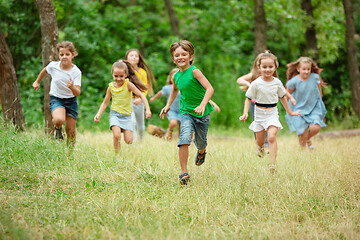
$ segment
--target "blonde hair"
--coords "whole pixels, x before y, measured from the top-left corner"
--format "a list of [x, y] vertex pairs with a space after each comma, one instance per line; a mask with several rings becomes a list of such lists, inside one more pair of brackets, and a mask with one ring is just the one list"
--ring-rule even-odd
[[65, 41], [58, 43], [56, 46], [57, 52], [59, 52], [60, 48], [64, 48], [68, 50], [75, 56], [79, 55], [78, 54], [78, 52], [77, 52], [75, 47], [73, 43], [69, 41]]
[[326, 87], [327, 84], [324, 82], [320, 76], [320, 74], [323, 69], [319, 68], [315, 62], [311, 58], [307, 57], [300, 57], [294, 62], [292, 62], [288, 64], [287, 65], [288, 68], [286, 73], [287, 77], [287, 81], [291, 79], [295, 76], [299, 74], [298, 70], [297, 70], [301, 63], [307, 63], [311, 64], [311, 73], [317, 73], [319, 76], [321, 86]]
[[169, 84], [171, 84], [171, 80], [174, 74], [180, 70], [177, 68], [173, 68], [170, 72], [167, 78], [167, 79], [166, 83]]
[[153, 82], [156, 86], [156, 83], [154, 75], [150, 68], [146, 63], [144, 58], [138, 49], [134, 48], [132, 48], [128, 50], [125, 55], [125, 60], [128, 60], [128, 56], [130, 53], [130, 52], [134, 51], [138, 54], [139, 58], [139, 62], [137, 66], [140, 68], [143, 68], [147, 73], [147, 87], [149, 91], [152, 95], [153, 91], [153, 89], [152, 84]]
[[146, 91], [147, 89], [145, 85], [140, 81], [132, 67], [132, 66], [128, 61], [120, 59], [112, 65], [111, 72], [113, 74], [114, 69], [119, 68], [117, 69], [125, 70], [125, 74], [126, 73], [129, 80], [132, 83], [141, 91]]
[[[175, 50], [180, 47], [184, 49], [185, 51], [189, 53], [190, 56], [193, 56], [194, 54], [194, 48], [193, 44], [190, 41], [186, 40], [181, 40], [174, 43], [170, 46], [170, 52], [172, 57]], [[190, 66], [193, 62], [193, 61], [192, 59], [190, 62]]]

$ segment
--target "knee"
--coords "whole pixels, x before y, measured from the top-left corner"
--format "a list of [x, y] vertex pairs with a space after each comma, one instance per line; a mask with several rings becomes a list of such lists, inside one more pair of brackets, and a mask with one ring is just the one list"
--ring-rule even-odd
[[128, 144], [132, 144], [133, 142], [133, 138], [129, 139], [124, 139], [125, 143]]
[[119, 134], [113, 134], [114, 141], [120, 141], [121, 139], [121, 135]]
[[65, 119], [61, 117], [53, 117], [52, 119], [52, 123], [55, 125], [63, 125], [63, 124], [65, 121]]
[[271, 144], [276, 142], [276, 135], [268, 135], [268, 143]]

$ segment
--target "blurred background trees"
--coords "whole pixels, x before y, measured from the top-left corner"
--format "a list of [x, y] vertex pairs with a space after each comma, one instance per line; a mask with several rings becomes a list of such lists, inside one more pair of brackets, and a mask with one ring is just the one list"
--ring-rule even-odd
[[[279, 58], [280, 66], [277, 72], [284, 84], [286, 80], [286, 64], [304, 55], [313, 57], [324, 70], [321, 75], [328, 84], [328, 88], [324, 89], [324, 101], [328, 110], [327, 123], [335, 128], [350, 128], [359, 127], [359, 121], [352, 107], [349, 68], [347, 63], [346, 36], [346, 21], [343, 2], [334, 0], [279, 0], [265, 1], [261, 0], [223, 1], [183, 0], [73, 0], [64, 1], [53, 0], [57, 20], [59, 41], [67, 40], [74, 42], [79, 54], [73, 61], [83, 72], [82, 90], [79, 100], [79, 118], [78, 125], [80, 129], [94, 129], [93, 117], [102, 101], [108, 84], [112, 80], [110, 70], [113, 62], [123, 57], [129, 48], [137, 48], [141, 51], [154, 73], [157, 80], [156, 92], [165, 84], [167, 75], [174, 66], [169, 51], [171, 43], [180, 39], [189, 39], [195, 46], [195, 65], [202, 71], [216, 89], [212, 99], [220, 105], [222, 113], [212, 113], [212, 126], [247, 127], [239, 123], [238, 118], [243, 109], [244, 95], [235, 82], [239, 76], [249, 72], [255, 56], [256, 42], [262, 48], [266, 47]], [[42, 43], [40, 17], [34, 0], [2, 0], [0, 8], [2, 32], [13, 57], [24, 116], [28, 126], [43, 125], [43, 93], [36, 92], [30, 87], [42, 68]], [[354, 42], [359, 60], [360, 38], [359, 1], [352, 1], [355, 27]], [[154, 116], [147, 122], [165, 127], [168, 121], [161, 121], [158, 116], [160, 109], [165, 105], [165, 98], [150, 105]], [[255, 7], [262, 6], [266, 24], [256, 24]], [[101, 129], [108, 129], [108, 124], [104, 117], [101, 124]], [[281, 114], [285, 114], [283, 108], [279, 107]], [[257, 33], [259, 26], [265, 29]], [[266, 38], [258, 37], [262, 33]]]

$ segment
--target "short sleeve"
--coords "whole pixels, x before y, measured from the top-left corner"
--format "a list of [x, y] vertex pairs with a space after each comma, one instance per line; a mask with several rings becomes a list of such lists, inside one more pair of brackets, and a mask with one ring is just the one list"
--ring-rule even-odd
[[52, 75], [53, 73], [53, 69], [55, 63], [57, 63], [53, 61], [51, 62], [46, 66], [46, 70], [49, 75]]
[[295, 77], [291, 79], [286, 83], [286, 87], [289, 89], [295, 90], [294, 89], [296, 88], [296, 84]]
[[320, 84], [321, 83], [319, 74], [313, 73], [315, 79], [317, 84]]
[[171, 86], [170, 85], [166, 85], [164, 86], [163, 86], [161, 91], [162, 93], [162, 95], [169, 96], [171, 91]]
[[73, 80], [74, 84], [74, 85], [81, 86], [81, 72], [79, 71], [76, 76], [75, 76]]
[[250, 86], [246, 92], [246, 94], [245, 94], [247, 98], [251, 99], [255, 99], [255, 95], [256, 95], [255, 91], [256, 87], [256, 83], [254, 80], [250, 85]]
[[280, 83], [278, 89], [278, 97], [281, 98], [285, 96], [286, 92], [286, 91], [283, 85], [281, 84], [283, 83]]

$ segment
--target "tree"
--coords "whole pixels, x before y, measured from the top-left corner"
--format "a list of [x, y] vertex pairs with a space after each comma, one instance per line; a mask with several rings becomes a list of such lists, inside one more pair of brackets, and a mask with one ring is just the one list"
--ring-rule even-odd
[[264, 0], [254, 0], [254, 20], [255, 28], [254, 26], [255, 41], [255, 45], [254, 49], [255, 55], [257, 55], [262, 52], [267, 48], [266, 41], [267, 41], [266, 30], [266, 23], [267, 25], [264, 7]]
[[357, 54], [355, 42], [354, 38], [355, 34], [354, 9], [351, 0], [343, 0], [343, 4], [345, 13], [346, 21], [346, 44], [349, 73], [350, 80], [352, 95], [352, 104], [353, 108], [359, 119], [360, 119], [360, 80], [359, 67], [356, 52]]
[[174, 11], [172, 1], [170, 0], [164, 0], [165, 2], [165, 6], [168, 12], [169, 17], [171, 26], [172, 32], [174, 36], [179, 36], [180, 38], [179, 24], [178, 20]]
[[311, 0], [302, 0], [301, 3], [301, 8], [306, 12], [308, 19], [306, 26], [305, 39], [306, 37], [306, 47], [304, 51], [304, 55], [306, 55], [312, 58], [317, 62], [319, 59], [318, 47], [317, 46], [316, 31], [314, 22], [313, 9], [312, 5]]
[[13, 63], [13, 59], [9, 48], [2, 33], [1, 24], [0, 25], [0, 82], [1, 90], [0, 95], [2, 110], [5, 122], [10, 122], [20, 129], [24, 129], [25, 125], [24, 115], [22, 110], [20, 97], [15, 69]]
[[[52, 0], [36, 0], [35, 2], [39, 12], [40, 18], [42, 38], [42, 62], [44, 67], [48, 65], [49, 62], [55, 60], [57, 57], [56, 45], [58, 42], [58, 30], [55, 9]], [[43, 80], [44, 84], [44, 105], [45, 127], [45, 132], [48, 133], [52, 132], [54, 129], [52, 122], [52, 118], [50, 108], [50, 97], [49, 95], [51, 80], [50, 76], [48, 76]]]

